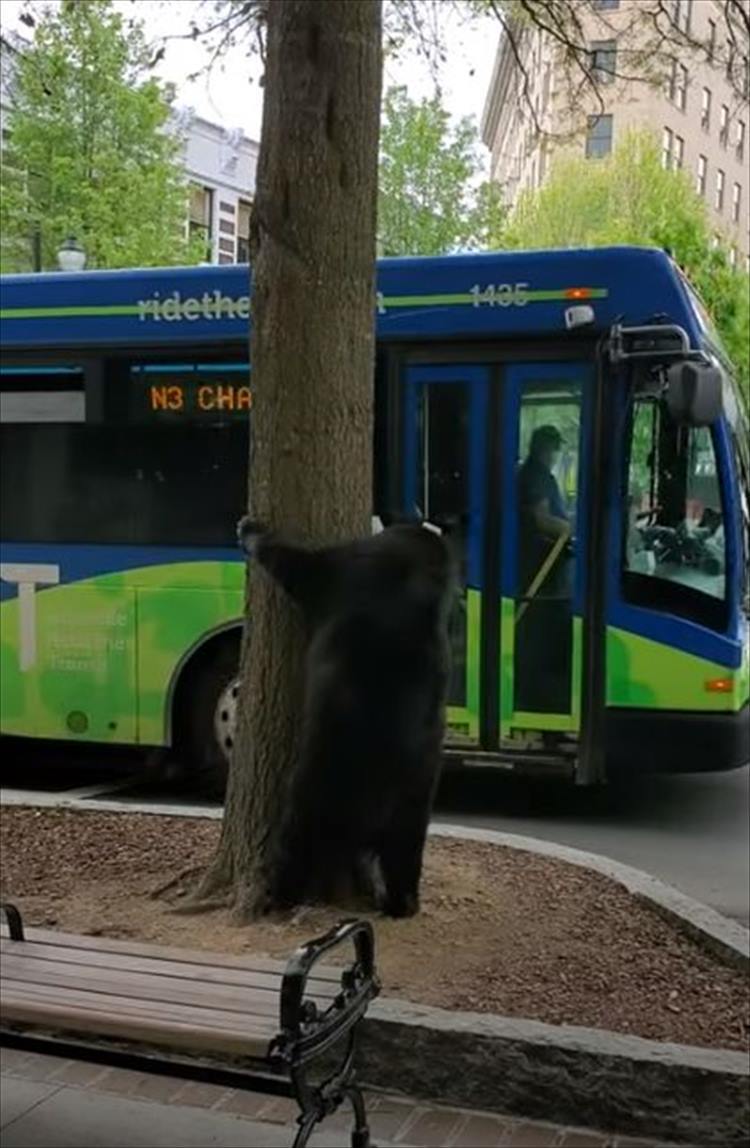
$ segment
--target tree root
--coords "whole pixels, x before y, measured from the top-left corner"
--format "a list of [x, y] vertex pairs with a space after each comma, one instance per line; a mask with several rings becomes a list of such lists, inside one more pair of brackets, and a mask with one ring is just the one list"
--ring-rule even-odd
[[188, 878], [196, 876], [204, 871], [205, 866], [203, 865], [186, 868], [164, 883], [149, 892], [149, 898], [155, 900], [160, 898], [165, 894], [179, 885]]
[[228, 892], [225, 896], [211, 899], [202, 899], [192, 896], [183, 903], [170, 907], [168, 912], [173, 915], [198, 915], [220, 909], [228, 908], [231, 904], [231, 897]]
[[248, 924], [268, 914], [272, 907], [268, 893], [262, 882], [257, 881], [243, 881], [233, 890], [232, 903], [232, 921], [239, 925]]
[[150, 895], [154, 898], [163, 897], [166, 893], [178, 887], [189, 877], [200, 877], [194, 888], [183, 891], [177, 903], [170, 906], [169, 912], [176, 915], [188, 915], [205, 913], [217, 909], [231, 907], [234, 897], [231, 878], [231, 867], [221, 850], [208, 866], [200, 866], [188, 868], [167, 882]]

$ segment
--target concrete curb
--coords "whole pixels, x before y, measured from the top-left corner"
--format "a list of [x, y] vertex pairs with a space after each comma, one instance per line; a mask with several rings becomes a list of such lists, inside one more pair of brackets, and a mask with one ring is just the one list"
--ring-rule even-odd
[[743, 971], [750, 969], [750, 930], [645, 872], [603, 856], [542, 840], [486, 829], [472, 828], [441, 823], [431, 825], [429, 831], [431, 836], [494, 844], [552, 858], [595, 871], [621, 884], [633, 895], [646, 903], [701, 944]]
[[750, 1116], [748, 1059], [740, 1052], [679, 1046], [606, 1031], [465, 1012], [455, 1012], [389, 999], [374, 1002], [364, 1022], [358, 1049], [358, 1075], [369, 1084], [447, 1103], [551, 1121], [690, 1144], [733, 1146], [746, 1145]]

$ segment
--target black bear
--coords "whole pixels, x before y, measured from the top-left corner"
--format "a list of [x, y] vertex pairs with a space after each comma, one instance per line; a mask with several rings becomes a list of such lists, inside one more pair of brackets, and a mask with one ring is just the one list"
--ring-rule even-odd
[[396, 918], [418, 911], [422, 855], [433, 795], [440, 770], [445, 697], [449, 668], [448, 623], [453, 594], [454, 572], [451, 552], [441, 535], [414, 523], [391, 526], [371, 537], [313, 551], [292, 545], [242, 519], [237, 530], [241, 545], [284, 589], [302, 611], [309, 630], [300, 762], [290, 787], [280, 856], [275, 867], [272, 898], [280, 906], [329, 898], [345, 876], [357, 884], [368, 871], [380, 878], [382, 911]]

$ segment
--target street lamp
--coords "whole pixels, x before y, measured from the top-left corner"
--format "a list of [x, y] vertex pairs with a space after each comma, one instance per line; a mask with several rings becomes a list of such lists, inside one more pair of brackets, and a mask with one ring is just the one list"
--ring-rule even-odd
[[65, 272], [78, 272], [83, 270], [86, 264], [86, 254], [84, 249], [74, 236], [69, 236], [61, 245], [57, 253], [58, 264], [61, 270]]

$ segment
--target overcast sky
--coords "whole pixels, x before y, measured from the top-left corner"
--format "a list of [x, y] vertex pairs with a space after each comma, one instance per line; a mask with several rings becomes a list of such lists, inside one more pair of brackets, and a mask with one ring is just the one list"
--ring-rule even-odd
[[[241, 49], [236, 49], [206, 75], [190, 82], [188, 77], [202, 68], [207, 62], [206, 48], [199, 41], [167, 40], [165, 58], [156, 70], [160, 76], [176, 85], [179, 104], [193, 106], [198, 114], [230, 128], [241, 127], [250, 137], [259, 138], [262, 108], [262, 91], [257, 82], [260, 72], [258, 61], [247, 58]], [[497, 22], [491, 17], [485, 17], [468, 26], [454, 18], [446, 21], [445, 33], [450, 58], [440, 74], [446, 107], [456, 116], [472, 115], [479, 124], [492, 69], [498, 37]], [[207, 14], [196, 0], [117, 0], [116, 7], [129, 15], [135, 11], [142, 20], [148, 36], [155, 39], [187, 29], [191, 16], [198, 18]], [[405, 84], [413, 97], [431, 95], [434, 86], [427, 65], [412, 52], [386, 65], [385, 84]], [[18, 20], [23, 0], [2, 0], [0, 11], [1, 26], [28, 35], [28, 31]]]

